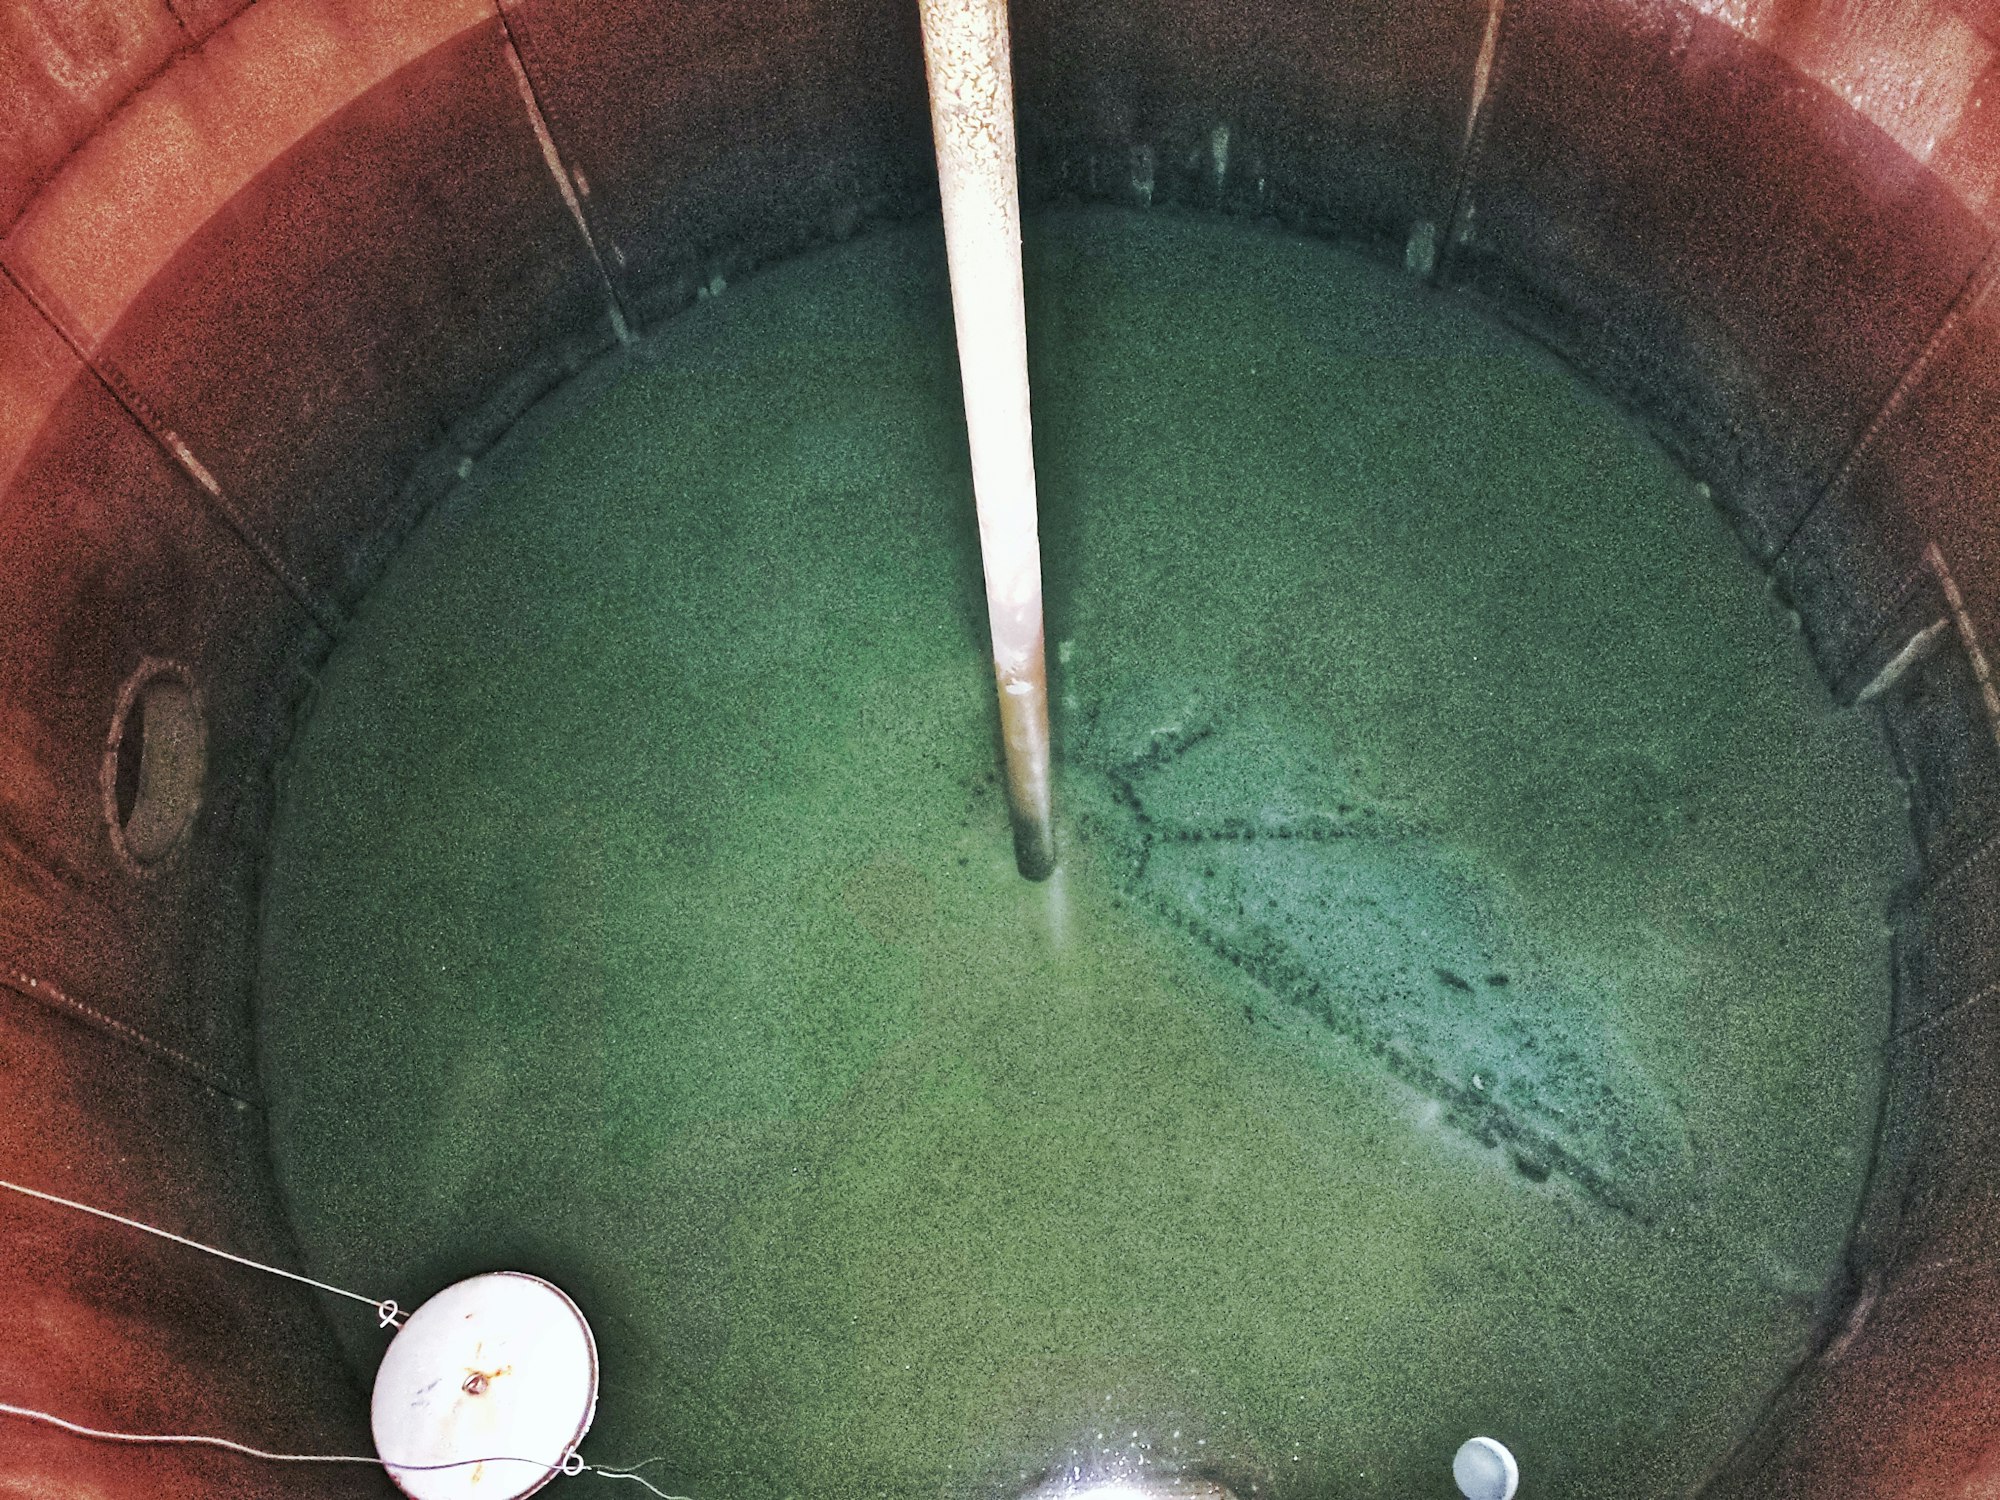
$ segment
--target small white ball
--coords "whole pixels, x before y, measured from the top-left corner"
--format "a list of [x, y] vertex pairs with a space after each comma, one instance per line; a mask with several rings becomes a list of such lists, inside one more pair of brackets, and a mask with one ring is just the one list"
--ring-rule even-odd
[[1479, 1436], [1467, 1440], [1456, 1453], [1452, 1467], [1453, 1477], [1465, 1500], [1513, 1500], [1519, 1484], [1519, 1468], [1514, 1456], [1503, 1444], [1489, 1437]]

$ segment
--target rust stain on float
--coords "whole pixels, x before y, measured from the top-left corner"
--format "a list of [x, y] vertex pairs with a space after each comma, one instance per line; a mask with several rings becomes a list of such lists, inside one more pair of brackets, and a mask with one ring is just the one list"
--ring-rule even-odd
[[468, 1395], [477, 1396], [483, 1395], [490, 1387], [493, 1381], [512, 1372], [512, 1365], [507, 1365], [489, 1371], [477, 1369], [470, 1370], [460, 1388]]

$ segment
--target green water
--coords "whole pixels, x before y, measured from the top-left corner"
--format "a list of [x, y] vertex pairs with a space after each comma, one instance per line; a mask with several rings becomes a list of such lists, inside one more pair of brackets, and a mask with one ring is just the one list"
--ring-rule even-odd
[[[1197, 1467], [1276, 1496], [1450, 1497], [1449, 1456], [1474, 1431], [1514, 1446], [1532, 1498], [1681, 1495], [1740, 1433], [1798, 1352], [1860, 1191], [1887, 1012], [1882, 908], [1902, 862], [1899, 807], [1869, 726], [1832, 711], [1787, 626], [1694, 484], [1550, 360], [1445, 297], [1328, 247], [1232, 226], [1103, 212], [1032, 225], [1028, 258], [1065, 867], [1044, 887], [1016, 878], [1001, 796], [945, 287], [934, 226], [856, 242], [729, 288], [540, 408], [402, 552], [333, 656], [287, 770], [264, 904], [262, 1041], [279, 1170], [314, 1272], [410, 1304], [457, 1276], [511, 1266], [556, 1278], [592, 1317], [605, 1365], [593, 1460], [667, 1456], [648, 1475], [694, 1498], [1005, 1495], [1058, 1463]], [[345, 1330], [364, 1375], [382, 1346], [364, 1314]]]

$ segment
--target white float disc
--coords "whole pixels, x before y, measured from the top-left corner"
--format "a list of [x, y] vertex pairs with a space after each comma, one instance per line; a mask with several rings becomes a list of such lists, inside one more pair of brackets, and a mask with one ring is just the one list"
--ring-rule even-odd
[[1510, 1451], [1495, 1439], [1479, 1436], [1465, 1442], [1454, 1457], [1453, 1476], [1462, 1494], [1469, 1500], [1513, 1500], [1520, 1478], [1518, 1464]]
[[[497, 1272], [472, 1277], [442, 1290], [416, 1309], [393, 1338], [375, 1377], [371, 1407], [374, 1443], [391, 1479], [411, 1500], [517, 1500], [538, 1490], [560, 1471], [590, 1426], [597, 1396], [598, 1370], [594, 1338], [577, 1305], [555, 1285], [525, 1273]], [[470, 1459], [527, 1460], [472, 1463], [436, 1468]]]

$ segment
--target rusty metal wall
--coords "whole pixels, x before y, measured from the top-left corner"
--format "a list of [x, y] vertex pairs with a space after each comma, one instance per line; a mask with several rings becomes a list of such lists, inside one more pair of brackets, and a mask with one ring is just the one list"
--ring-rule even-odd
[[[248, 1007], [257, 875], [276, 759], [326, 650], [403, 530], [534, 397], [707, 282], [929, 207], [932, 192], [914, 9], [886, 0], [681, 5], [625, 0], [32, 1], [0, 18], [0, 700], [0, 1079], [0, 1158], [10, 1174], [281, 1260], [287, 1249], [263, 1158]], [[1710, 1490], [1719, 1496], [1957, 1496], [2000, 1483], [2000, 1099], [2000, 711], [1988, 659], [2000, 615], [2000, 272], [1988, 217], [2000, 168], [1990, 96], [2000, 13], [1984, 0], [1342, 0], [1017, 0], [1015, 24], [1027, 194], [1234, 213], [1342, 238], [1473, 298], [1556, 349], [1652, 425], [1712, 491], [1789, 602], [1831, 691], [1881, 714], [1910, 790], [1918, 879], [1892, 915], [1900, 982], [1883, 1137], [1844, 1283], [1828, 1296], [1820, 1346]], [[311, 1448], [357, 1443], [359, 1402], [328, 1419], [316, 1399], [343, 1377], [309, 1299], [0, 1202], [0, 1255], [28, 1267], [32, 1297], [0, 1302], [0, 1385], [33, 1403]], [[150, 874], [122, 864], [106, 833], [101, 764], [114, 705], [142, 658], [182, 663], [211, 724], [206, 798], [183, 851]], [[201, 1458], [108, 1452], [85, 1478], [105, 1495], [255, 1492], [259, 1477]], [[9, 1433], [0, 1478], [26, 1489], [75, 1487], [75, 1445]], [[329, 1473], [286, 1484], [289, 1493], [382, 1493], [380, 1478]], [[173, 1371], [139, 1390], [103, 1370]]]

